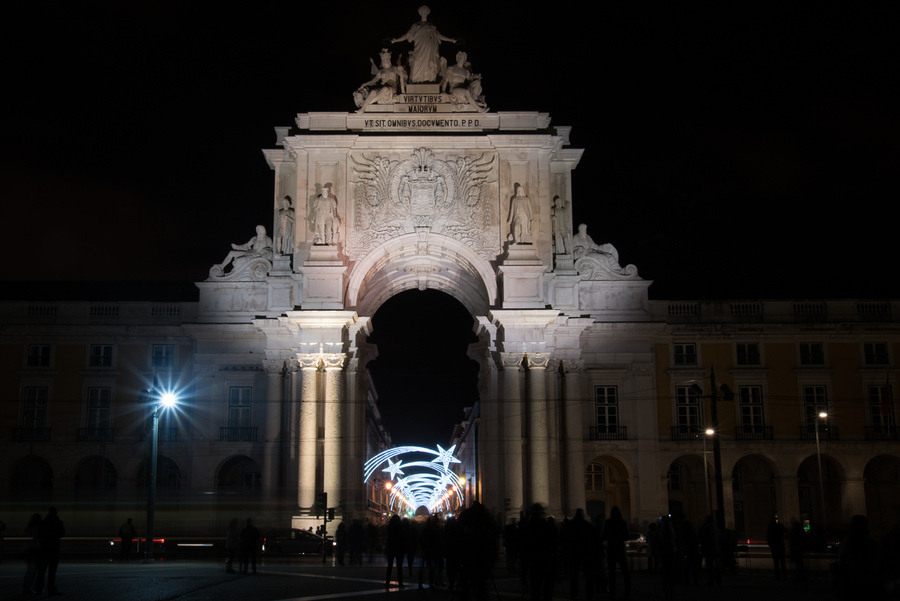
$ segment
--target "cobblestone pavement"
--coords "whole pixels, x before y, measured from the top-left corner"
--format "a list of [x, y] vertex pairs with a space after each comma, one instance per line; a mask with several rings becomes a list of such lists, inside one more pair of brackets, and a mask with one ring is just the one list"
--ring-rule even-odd
[[[153, 562], [61, 561], [57, 582], [63, 601], [156, 601], [169, 600], [198, 601], [316, 601], [329, 599], [378, 601], [382, 599], [404, 601], [463, 601], [465, 595], [442, 588], [418, 590], [418, 567], [411, 578], [405, 573], [407, 587], [385, 589], [383, 582], [385, 569], [383, 561], [361, 566], [337, 566], [310, 558], [297, 560], [261, 561], [256, 575], [227, 575], [221, 562], [200, 560], [157, 561]], [[770, 572], [761, 570], [724, 573], [722, 586], [676, 586], [674, 598], [679, 600], [776, 601], [797, 601], [835, 599], [828, 577], [822, 573], [811, 575], [806, 582], [775, 581]], [[498, 566], [487, 588], [485, 601], [526, 600], [518, 578]], [[25, 566], [23, 562], [7, 561], [0, 565], [0, 600], [35, 598], [21, 595]], [[664, 599], [658, 577], [645, 572], [632, 573], [632, 600]], [[557, 582], [554, 599], [567, 599], [567, 585]], [[605, 592], [597, 601], [611, 598]]]

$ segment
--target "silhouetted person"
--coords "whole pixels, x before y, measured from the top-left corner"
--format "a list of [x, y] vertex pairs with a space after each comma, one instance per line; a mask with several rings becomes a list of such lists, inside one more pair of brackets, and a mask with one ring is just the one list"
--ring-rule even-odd
[[362, 565], [362, 554], [365, 542], [365, 532], [362, 523], [359, 519], [354, 519], [348, 530], [348, 544], [350, 559], [350, 565]]
[[570, 595], [573, 599], [578, 597], [579, 584], [578, 579], [579, 573], [583, 573], [585, 582], [585, 588], [588, 599], [592, 599], [594, 595], [594, 566], [597, 560], [594, 548], [594, 535], [593, 526], [584, 517], [584, 509], [578, 508], [573, 519], [568, 522], [565, 531], [563, 546], [567, 561], [567, 565], [569, 572]]
[[345, 558], [348, 540], [347, 541], [348, 533], [346, 523], [342, 521], [338, 526], [335, 535], [335, 554], [337, 559], [338, 565], [342, 566], [345, 565]]
[[626, 545], [629, 535], [629, 528], [622, 516], [621, 511], [618, 506], [613, 506], [609, 517], [604, 524], [601, 539], [607, 543], [607, 561], [610, 597], [615, 599], [616, 587], [616, 565], [620, 566], [622, 572], [624, 587], [624, 598], [630, 599], [630, 576], [628, 566]]
[[685, 585], [699, 585], [699, 565], [700, 561], [699, 544], [699, 539], [690, 521], [686, 520], [682, 522], [679, 535], [679, 543], [683, 567], [683, 580]]
[[804, 531], [800, 523], [796, 518], [792, 518], [789, 538], [791, 561], [794, 565], [796, 579], [803, 581], [805, 578], [804, 556], [805, 536]]
[[787, 532], [785, 526], [778, 521], [777, 516], [773, 515], [768, 527], [766, 536], [769, 549], [772, 556], [775, 579], [783, 579], [787, 577], [786, 553], [786, 544]]
[[225, 544], [226, 556], [226, 572], [233, 574], [237, 572], [233, 569], [233, 561], [238, 552], [240, 536], [238, 528], [238, 522], [237, 518], [232, 518], [229, 522], [226, 532]]
[[531, 509], [530, 515], [523, 525], [522, 534], [522, 566], [523, 572], [530, 580], [530, 601], [548, 601], [552, 598], [555, 581], [556, 572], [558, 540], [557, 533], [554, 527], [547, 519], [546, 512], [543, 506], [539, 504], [534, 504]]
[[252, 569], [253, 574], [257, 574], [256, 561], [256, 556], [260, 535], [259, 531], [252, 523], [252, 519], [248, 518], [245, 526], [240, 533], [240, 570], [243, 575], [248, 573], [248, 563]]
[[441, 560], [441, 540], [442, 536], [441, 529], [437, 516], [431, 515], [427, 521], [421, 535], [420, 542], [422, 561], [420, 568], [419, 579], [419, 588], [423, 588], [424, 573], [427, 569], [428, 575], [428, 582], [430, 589], [440, 584], [440, 576], [438, 567]]
[[656, 522], [651, 522], [648, 527], [648, 531], [646, 536], [647, 548], [646, 546], [647, 568], [649, 573], [653, 573], [659, 570], [659, 556], [660, 550], [659, 527]]
[[405, 587], [402, 576], [403, 570], [403, 558], [405, 542], [403, 525], [401, 519], [398, 515], [394, 515], [390, 519], [387, 526], [385, 545], [385, 554], [387, 561], [387, 565], [385, 579], [385, 587], [390, 586], [391, 579], [394, 562], [396, 561], [398, 570], [397, 579], [399, 587]]
[[886, 597], [886, 592], [883, 584], [877, 547], [869, 535], [867, 517], [855, 514], [851, 519], [848, 533], [839, 551], [836, 573], [836, 588], [839, 599], [860, 599], [876, 601]]
[[414, 560], [418, 545], [418, 531], [415, 525], [407, 517], [402, 520], [404, 531], [404, 548], [403, 553], [407, 562], [407, 574], [411, 579], [413, 576], [412, 570]]
[[707, 576], [707, 585], [717, 585], [721, 583], [719, 560], [720, 554], [720, 534], [715, 521], [712, 515], [708, 515], [701, 527], [698, 533], [701, 553], [705, 564]]
[[461, 579], [463, 587], [463, 597], [468, 598], [470, 592], [474, 594], [475, 599], [481, 600], [486, 598], [487, 582], [496, 560], [498, 530], [494, 522], [481, 503], [476, 501], [461, 513], [457, 521], [461, 547]]
[[41, 594], [43, 590], [45, 573], [48, 593], [53, 596], [59, 594], [56, 584], [56, 576], [59, 560], [60, 540], [65, 534], [65, 528], [63, 522], [58, 518], [56, 507], [50, 507], [47, 515], [41, 523], [38, 530], [40, 543], [40, 549], [35, 590], [37, 594]]
[[659, 537], [660, 543], [659, 550], [661, 581], [663, 593], [665, 597], [672, 597], [674, 593], [674, 586], [676, 579], [677, 551], [677, 543], [674, 529], [670, 517], [667, 515], [661, 518], [659, 525]]
[[129, 560], [131, 549], [133, 544], [133, 540], [136, 534], [136, 530], [132, 522], [132, 518], [128, 518], [125, 524], [120, 527], [119, 534], [121, 540], [120, 555], [120, 560]]
[[30, 519], [24, 530], [25, 544], [26, 570], [23, 583], [23, 596], [27, 596], [36, 592], [35, 586], [36, 578], [40, 556], [40, 540], [39, 535], [41, 523], [41, 517], [39, 513], [33, 513]]

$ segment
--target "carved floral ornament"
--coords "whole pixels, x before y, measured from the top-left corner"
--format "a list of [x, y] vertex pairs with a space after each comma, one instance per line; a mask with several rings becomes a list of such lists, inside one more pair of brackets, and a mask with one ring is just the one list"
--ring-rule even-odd
[[348, 233], [347, 252], [351, 260], [358, 260], [387, 240], [427, 228], [429, 232], [450, 237], [465, 244], [487, 260], [493, 260], [501, 251], [497, 226], [489, 208], [496, 193], [494, 172], [495, 157], [486, 153], [475, 156], [462, 156], [439, 159], [430, 149], [418, 148], [404, 160], [379, 155], [372, 157], [362, 154], [350, 156], [355, 181], [353, 201], [355, 217], [353, 227]]

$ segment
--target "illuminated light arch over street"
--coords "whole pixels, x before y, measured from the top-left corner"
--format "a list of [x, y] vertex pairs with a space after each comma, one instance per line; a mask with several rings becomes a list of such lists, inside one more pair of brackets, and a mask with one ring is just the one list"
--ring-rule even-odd
[[[367, 461], [364, 468], [364, 482], [368, 482], [370, 478], [379, 468], [388, 475], [388, 487], [390, 491], [390, 510], [394, 511], [395, 505], [402, 509], [404, 505], [414, 512], [418, 508], [424, 506], [431, 512], [451, 508], [451, 498], [456, 497], [458, 506], [464, 503], [457, 483], [458, 475], [448, 468], [451, 463], [461, 463], [453, 454], [456, 445], [444, 450], [439, 444], [436, 450], [415, 446], [408, 446], [392, 448], [378, 454]], [[431, 460], [417, 460], [404, 463], [401, 455], [433, 455]]]

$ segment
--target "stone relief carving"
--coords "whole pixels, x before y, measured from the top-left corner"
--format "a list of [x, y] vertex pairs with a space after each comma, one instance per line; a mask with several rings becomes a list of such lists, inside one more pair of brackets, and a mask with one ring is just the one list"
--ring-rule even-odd
[[584, 280], [640, 280], [636, 265], [629, 265], [623, 268], [619, 265], [618, 252], [612, 244], [597, 245], [587, 233], [587, 228], [586, 224], [579, 224], [578, 233], [574, 235], [572, 241], [573, 249], [572, 253], [575, 260], [575, 267]]
[[456, 43], [455, 39], [440, 34], [435, 26], [427, 20], [430, 10], [427, 6], [422, 5], [418, 10], [420, 21], [413, 24], [407, 33], [402, 36], [391, 40], [392, 44], [404, 41], [412, 43], [414, 48], [409, 54], [410, 80], [415, 83], [424, 82], [436, 82], [442, 70], [442, 60], [439, 54], [439, 47], [442, 42]]
[[456, 56], [457, 65], [448, 67], [441, 82], [441, 92], [449, 92], [450, 102], [454, 105], [455, 109], [461, 111], [472, 110], [485, 113], [489, 110], [485, 102], [481, 82], [481, 75], [472, 73], [471, 64], [467, 60], [467, 54], [459, 51]]
[[363, 112], [372, 104], [388, 105], [394, 103], [394, 96], [399, 93], [405, 93], [407, 77], [406, 71], [399, 63], [395, 66], [391, 64], [391, 52], [383, 48], [380, 54], [381, 68], [376, 67], [371, 58], [373, 78], [360, 86], [353, 94], [355, 105], [359, 108], [358, 112]]
[[571, 233], [569, 227], [569, 215], [566, 201], [556, 195], [553, 200], [552, 212], [553, 234], [556, 254], [569, 254], [572, 250]]
[[[273, 241], [266, 233], [265, 227], [261, 225], [256, 225], [256, 235], [245, 244], [232, 244], [232, 249], [222, 263], [212, 266], [209, 273], [210, 279], [221, 280], [259, 281], [264, 279], [272, 267], [273, 249]], [[229, 272], [224, 271], [229, 265], [233, 266]]]
[[531, 227], [533, 216], [531, 201], [525, 193], [524, 188], [520, 183], [514, 183], [515, 191], [513, 196], [510, 201], [510, 207], [507, 221], [510, 225], [510, 229], [508, 239], [511, 243], [518, 244], [530, 244], [532, 240]]
[[406, 160], [396, 160], [383, 156], [368, 157], [364, 155], [350, 156], [356, 181], [354, 202], [355, 218], [352, 229], [347, 235], [347, 253], [351, 260], [357, 260], [383, 242], [403, 234], [416, 232], [427, 237], [427, 232], [442, 234], [464, 243], [489, 261], [499, 255], [498, 232], [491, 215], [487, 184], [494, 168], [494, 156], [462, 156], [447, 160], [438, 159], [430, 149], [416, 149]]
[[278, 222], [278, 227], [274, 244], [274, 247], [279, 254], [286, 255], [291, 255], [294, 250], [294, 228], [295, 218], [290, 196], [285, 196], [282, 202], [282, 207], [279, 211]]
[[331, 191], [333, 186], [330, 182], [321, 187], [321, 192], [317, 194], [311, 199], [308, 220], [314, 234], [313, 245], [334, 245], [338, 239], [338, 231], [340, 227], [340, 219], [338, 215], [338, 199]]

